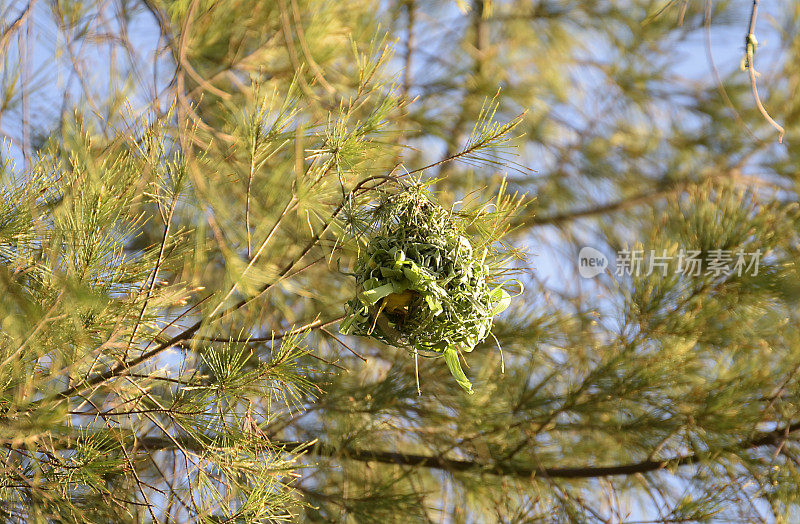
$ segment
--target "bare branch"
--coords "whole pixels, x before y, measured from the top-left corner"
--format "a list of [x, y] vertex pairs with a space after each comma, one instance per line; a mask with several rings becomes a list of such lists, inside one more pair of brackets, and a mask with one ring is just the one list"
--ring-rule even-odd
[[13, 34], [20, 28], [30, 14], [37, 0], [31, 0], [26, 7], [14, 21], [5, 28], [4, 28], [0, 34], [0, 55], [3, 55], [8, 42]]
[[746, 55], [743, 61], [743, 68], [749, 72], [752, 90], [757, 107], [767, 122], [775, 128], [779, 132], [778, 142], [782, 143], [785, 132], [784, 128], [780, 125], [769, 115], [762, 102], [758, 93], [756, 80], [757, 74], [754, 64], [754, 56], [757, 45], [757, 41], [754, 34], [758, 7], [758, 0], [753, 0], [753, 3], [749, 25], [748, 34], [746, 35], [745, 42]]
[[[507, 463], [485, 463], [471, 460], [451, 459], [438, 456], [346, 447], [341, 449], [318, 442], [311, 445], [307, 442], [279, 440], [269, 441], [280, 450], [289, 453], [304, 451], [316, 456], [375, 463], [392, 464], [401, 466], [422, 467], [446, 471], [452, 473], [479, 473], [526, 479], [537, 477], [568, 479], [585, 479], [647, 473], [658, 471], [666, 468], [686, 466], [703, 462], [706, 458], [696, 453], [692, 453], [661, 460], [647, 460], [625, 464], [604, 466], [548, 467], [531, 467], [523, 465]], [[778, 446], [787, 439], [787, 435], [800, 430], [800, 421], [774, 430], [757, 433], [752, 438], [743, 440], [733, 445], [722, 448], [721, 452], [735, 452], [769, 446]], [[163, 438], [152, 437], [138, 440], [142, 447], [151, 450], [160, 450], [172, 447], [174, 443]], [[181, 446], [190, 449], [206, 443], [181, 439]]]

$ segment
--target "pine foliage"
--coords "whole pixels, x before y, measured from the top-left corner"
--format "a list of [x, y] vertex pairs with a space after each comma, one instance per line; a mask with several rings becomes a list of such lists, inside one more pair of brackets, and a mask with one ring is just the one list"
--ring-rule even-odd
[[[800, 420], [797, 394], [800, 365], [798, 178], [800, 11], [795, 2], [728, 2], [454, 1], [192, 0], [0, 2], [0, 395], [0, 520], [11, 522], [494, 522], [794, 522], [800, 513]], [[585, 279], [579, 276], [577, 254], [584, 245], [642, 262]], [[469, 356], [440, 366], [414, 360], [423, 346], [437, 355], [456, 345]], [[463, 287], [447, 287], [437, 255], [459, 259]], [[428, 205], [411, 213], [396, 206], [410, 190]], [[432, 221], [445, 241], [430, 250]], [[406, 326], [400, 315], [423, 312]]]

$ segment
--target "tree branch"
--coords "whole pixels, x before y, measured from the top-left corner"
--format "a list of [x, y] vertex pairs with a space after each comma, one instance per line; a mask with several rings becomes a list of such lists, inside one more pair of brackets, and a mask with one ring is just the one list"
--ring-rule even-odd
[[568, 221], [596, 216], [623, 210], [629, 208], [642, 204], [652, 202], [679, 191], [685, 188], [686, 184], [681, 184], [664, 190], [648, 191], [640, 193], [631, 197], [621, 199], [617, 201], [585, 209], [568, 211], [547, 216], [534, 216], [524, 219], [520, 222], [519, 226], [524, 227], [547, 225], [559, 225]]
[[692, 186], [702, 184], [711, 180], [717, 180], [727, 178], [741, 181], [742, 177], [738, 165], [724, 172], [703, 177], [698, 180], [685, 180], [674, 182], [662, 189], [652, 189], [605, 204], [601, 204], [590, 208], [575, 210], [571, 210], [546, 216], [530, 216], [522, 217], [514, 223], [514, 227], [526, 227], [546, 225], [557, 225], [574, 220], [592, 217], [624, 210], [640, 205], [650, 203], [683, 191]]
[[[670, 467], [677, 467], [695, 464], [704, 461], [704, 456], [693, 453], [662, 460], [647, 460], [625, 464], [605, 466], [547, 467], [531, 467], [517, 464], [505, 463], [487, 464], [471, 460], [451, 459], [438, 456], [353, 448], [340, 449], [323, 443], [314, 443], [280, 440], [270, 440], [271, 444], [281, 451], [289, 453], [298, 453], [302, 452], [321, 457], [414, 467], [422, 467], [446, 471], [452, 473], [480, 473], [526, 479], [537, 477], [569, 479], [586, 479], [653, 472]], [[757, 433], [753, 437], [723, 448], [709, 451], [709, 455], [721, 452], [733, 453], [760, 447], [779, 445], [789, 434], [800, 430], [800, 421], [771, 431]], [[142, 448], [152, 451], [168, 449], [173, 447], [175, 443], [159, 437], [138, 439]], [[189, 449], [208, 444], [186, 439], [179, 439], [181, 445]]]

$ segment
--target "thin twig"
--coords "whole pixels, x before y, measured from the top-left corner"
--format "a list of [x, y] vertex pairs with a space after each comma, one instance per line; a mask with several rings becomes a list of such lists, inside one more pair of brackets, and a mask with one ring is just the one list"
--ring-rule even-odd
[[343, 341], [335, 335], [326, 329], [321, 327], [321, 331], [325, 333], [347, 349], [354, 355], [363, 361], [367, 363], [367, 359], [365, 357], [358, 353]]
[[406, 0], [404, 4], [406, 15], [406, 36], [404, 62], [402, 76], [402, 93], [404, 97], [408, 97], [411, 88], [412, 80], [412, 55], [414, 48], [414, 39], [415, 17], [416, 9], [415, 0]]
[[165, 220], [165, 228], [161, 240], [157, 260], [152, 272], [152, 276], [148, 286], [147, 279], [142, 285], [139, 294], [143, 291], [145, 286], [147, 286], [147, 290], [140, 312], [130, 336], [128, 344], [123, 356], [123, 359], [127, 358], [127, 355], [134, 343], [139, 328], [144, 318], [148, 304], [151, 298], [157, 282], [159, 272], [164, 259], [164, 255], [169, 235], [174, 214], [177, 204], [179, 192], [173, 188], [173, 195], [168, 214]]
[[246, 197], [245, 221], [247, 241], [247, 258], [251, 262], [252, 250], [251, 228], [250, 215], [250, 207], [252, 183], [256, 169], [256, 155], [260, 131], [258, 128], [257, 131], [252, 138], [251, 155], [251, 160], [247, 186]]
[[754, 56], [757, 45], [757, 41], [755, 37], [755, 27], [757, 18], [758, 4], [758, 0], [753, 0], [748, 32], [745, 39], [745, 44], [746, 54], [743, 66], [749, 73], [752, 91], [754, 96], [757, 107], [763, 116], [779, 133], [778, 142], [782, 143], [785, 132], [784, 128], [780, 125], [769, 115], [762, 102], [758, 93], [757, 88], [756, 74], [754, 63]]
[[302, 26], [300, 15], [296, 0], [290, 0], [292, 5], [292, 10], [295, 23], [295, 28], [300, 45], [312, 72], [317, 80], [326, 90], [330, 94], [334, 94], [336, 90], [325, 78], [322, 70], [314, 59], [312, 55], [306, 39], [304, 30]]
[[299, 86], [308, 97], [313, 100], [319, 100], [319, 97], [315, 95], [306, 81], [302, 73], [303, 67], [299, 60], [298, 54], [294, 44], [294, 38], [291, 29], [291, 23], [289, 17], [287, 8], [283, 0], [279, 0], [278, 3], [280, 10], [280, 16], [282, 24], [284, 38], [286, 45], [287, 51], [295, 71]]
[[714, 59], [711, 46], [711, 0], [706, 0], [705, 4], [704, 23], [704, 34], [706, 55], [719, 93], [726, 105], [730, 108], [739, 124], [745, 129], [752, 139], [758, 140], [732, 102], [723, 83]]
[[13, 33], [19, 29], [31, 12], [37, 0], [31, 0], [26, 7], [14, 21], [0, 33], [0, 55], [5, 55], [5, 48]]
[[238, 338], [226, 337], [194, 337], [193, 340], [204, 342], [210, 342], [236, 344], [270, 342], [276, 340], [280, 340], [286, 337], [291, 336], [311, 330], [327, 326], [340, 321], [345, 317], [343, 315], [336, 318], [324, 321], [318, 318], [299, 327], [280, 332], [272, 332], [271, 336], [261, 337]]

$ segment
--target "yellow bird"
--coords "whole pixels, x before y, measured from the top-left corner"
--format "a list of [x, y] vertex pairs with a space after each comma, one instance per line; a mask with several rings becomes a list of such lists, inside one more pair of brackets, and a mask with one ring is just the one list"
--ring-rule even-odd
[[401, 293], [392, 293], [384, 298], [383, 306], [383, 310], [388, 313], [395, 315], [400, 315], [405, 316], [408, 312], [408, 308], [414, 299], [419, 296], [418, 292], [411, 290], [407, 290]]
[[402, 325], [409, 312], [409, 308], [415, 298], [419, 296], [418, 292], [411, 290], [407, 290], [401, 293], [393, 293], [385, 297], [380, 303], [379, 307], [373, 306], [369, 307], [370, 312], [373, 319], [373, 330], [377, 326], [387, 336], [396, 340], [400, 340], [403, 336], [401, 332], [391, 325], [390, 321], [397, 325]]

